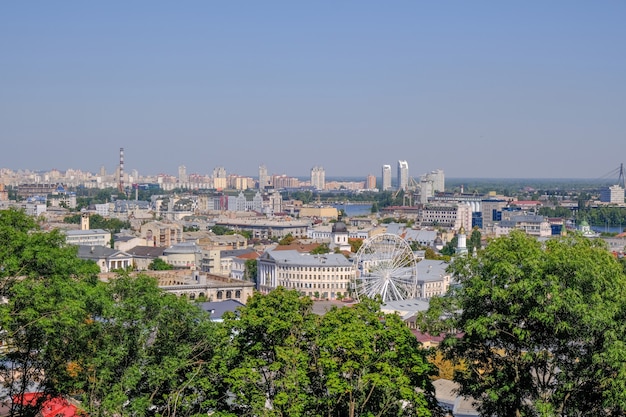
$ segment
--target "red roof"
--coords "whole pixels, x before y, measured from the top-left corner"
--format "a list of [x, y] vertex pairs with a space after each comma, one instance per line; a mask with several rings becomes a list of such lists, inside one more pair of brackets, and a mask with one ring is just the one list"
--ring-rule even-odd
[[[55, 397], [44, 401], [40, 413], [41, 417], [66, 417], [85, 416], [85, 414], [74, 405], [62, 397]], [[30, 393], [25, 393], [21, 399], [17, 396], [13, 398], [13, 402], [25, 405], [35, 405], [43, 394], [38, 392], [34, 392]]]
[[251, 252], [243, 254], [237, 257], [237, 258], [244, 259], [256, 259], [260, 257], [260, 255], [259, 253], [255, 251], [256, 252]]

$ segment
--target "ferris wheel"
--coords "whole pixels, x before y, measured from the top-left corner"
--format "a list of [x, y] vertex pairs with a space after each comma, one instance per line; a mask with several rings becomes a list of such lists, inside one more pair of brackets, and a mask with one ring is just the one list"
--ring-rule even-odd
[[417, 263], [414, 255], [408, 243], [399, 236], [392, 234], [380, 234], [366, 240], [357, 252], [355, 265], [356, 271], [356, 276], [353, 287], [355, 291], [357, 299], [365, 297], [373, 298], [379, 294], [384, 302], [402, 300], [413, 298], [417, 295]]

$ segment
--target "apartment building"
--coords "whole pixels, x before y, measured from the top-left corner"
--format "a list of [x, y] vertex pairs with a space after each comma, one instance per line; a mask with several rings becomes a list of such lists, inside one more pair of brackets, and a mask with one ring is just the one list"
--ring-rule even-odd
[[102, 229], [91, 229], [87, 230], [69, 230], [65, 231], [66, 239], [66, 243], [73, 245], [98, 246], [103, 247], [110, 247], [111, 239], [111, 233]]
[[408, 190], [409, 175], [409, 171], [408, 162], [405, 160], [399, 160], [397, 168], [397, 178], [398, 182], [397, 187], [398, 190]]
[[318, 255], [304, 254], [294, 250], [282, 251], [266, 251], [257, 261], [258, 279], [257, 290], [266, 292], [280, 286], [290, 289], [294, 289], [307, 296], [333, 300], [349, 294], [350, 284], [355, 279], [355, 270], [349, 260], [341, 254], [330, 254]]
[[383, 165], [382, 168], [382, 174], [381, 172], [382, 180], [382, 191], [386, 191], [391, 189], [391, 165]]
[[538, 237], [548, 237], [552, 235], [552, 228], [547, 218], [543, 216], [531, 215], [519, 215], [510, 217], [510, 219], [501, 221], [494, 226], [494, 232], [496, 237], [507, 235], [513, 230], [517, 229], [521, 230], [530, 235]]
[[419, 214], [419, 221], [422, 226], [433, 226], [447, 228], [454, 230], [458, 230], [463, 227], [467, 230], [472, 230], [472, 213], [470, 205], [466, 204], [442, 203], [437, 204], [425, 204]]
[[446, 270], [448, 266], [447, 262], [436, 260], [428, 260], [424, 259], [417, 263], [417, 293], [419, 298], [424, 298], [428, 299], [434, 296], [440, 296], [446, 294], [450, 286], [451, 280], [451, 276]]
[[152, 246], [168, 247], [181, 242], [183, 237], [183, 229], [181, 225], [176, 223], [169, 223], [157, 221], [153, 221], [145, 224], [140, 227], [140, 236], [146, 240], [147, 245]]

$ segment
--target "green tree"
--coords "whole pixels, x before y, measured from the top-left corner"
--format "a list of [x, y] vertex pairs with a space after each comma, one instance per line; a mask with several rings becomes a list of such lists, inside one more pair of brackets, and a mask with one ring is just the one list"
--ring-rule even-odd
[[350, 244], [351, 248], [351, 252], [355, 253], [358, 252], [358, 251], [363, 244], [363, 239], [359, 238], [348, 238], [348, 243]]
[[174, 267], [162, 259], [160, 258], [155, 258], [148, 266], [149, 271], [150, 270], [172, 270], [175, 268]]
[[212, 367], [212, 357], [220, 342], [216, 325], [211, 322], [209, 316], [195, 305], [172, 294], [165, 294], [157, 286], [155, 279], [142, 275], [133, 278], [122, 274], [106, 286], [93, 320], [89, 322], [90, 329], [83, 341], [83, 355], [79, 357], [76, 378], [76, 395], [87, 405], [91, 415], [117, 415], [124, 416], [147, 415], [195, 415], [206, 412], [216, 406], [216, 390], [219, 385]]
[[291, 233], [289, 233], [281, 239], [279, 240], [278, 244], [282, 246], [290, 245], [290, 244], [294, 242], [295, 239]]
[[441, 252], [442, 255], [451, 256], [455, 255], [457, 246], [458, 244], [458, 238], [456, 235], [448, 242], [447, 242], [440, 252]]
[[467, 242], [467, 247], [468, 251], [470, 254], [474, 252], [474, 249], [479, 250], [482, 246], [482, 241], [481, 243], [482, 236], [480, 230], [476, 227], [474, 227]]
[[380, 312], [380, 302], [367, 299], [353, 307], [333, 308], [319, 319], [313, 356], [318, 370], [313, 386], [319, 399], [318, 415], [351, 417], [383, 415], [422, 416], [437, 415], [439, 411], [434, 398], [430, 377], [436, 370], [428, 361], [427, 354], [399, 316]]
[[330, 252], [330, 248], [329, 248], [328, 244], [324, 243], [319, 245], [310, 251], [310, 254], [326, 254]]
[[[96, 214], [92, 214], [89, 218], [89, 225], [91, 229], [101, 229], [110, 231], [112, 233], [119, 233], [123, 229], [130, 229], [130, 222], [114, 218], [107, 219], [100, 215]], [[81, 214], [79, 213], [65, 217], [64, 220], [65, 223], [74, 224], [80, 224], [81, 220]]]
[[219, 225], [216, 225], [212, 227], [211, 230], [215, 235], [224, 235], [230, 233], [228, 232], [232, 232], [228, 227]]
[[[62, 234], [55, 232], [41, 232], [32, 218], [19, 211], [0, 211], [0, 238], [10, 247], [10, 251], [1, 251], [3, 294], [9, 301], [0, 305], [0, 336], [4, 348], [0, 365], [0, 379], [7, 397], [19, 396], [35, 385], [46, 396], [68, 395], [78, 397], [92, 416], [117, 415], [198, 415], [217, 408], [222, 377], [212, 356], [230, 339], [230, 334], [212, 323], [208, 315], [186, 300], [162, 292], [154, 279], [141, 275], [135, 279], [124, 275], [106, 283], [97, 279], [98, 265], [76, 258], [76, 248], [66, 245]], [[23, 409], [17, 402], [11, 404], [10, 415], [35, 416], [41, 404]]]
[[246, 280], [256, 283], [257, 279], [258, 269], [257, 261], [254, 259], [249, 259], [245, 261], [245, 271], [244, 273]]
[[626, 276], [618, 263], [600, 242], [573, 236], [541, 243], [519, 231], [514, 231], [509, 236], [496, 239], [475, 257], [458, 257], [449, 269], [460, 284], [453, 295], [432, 303], [429, 319], [424, 321], [425, 328], [436, 322], [432, 317], [448, 317], [440, 326], [462, 332], [462, 337], [447, 337], [444, 349], [450, 359], [462, 358], [467, 366], [466, 371], [456, 373], [455, 380], [460, 383], [460, 393], [478, 399], [480, 412], [486, 416], [579, 416], [622, 415], [626, 408], [626, 372], [624, 367], [626, 356], [624, 316], [626, 311]]
[[427, 360], [427, 351], [422, 347], [398, 315], [380, 313], [380, 302], [366, 300], [353, 307], [333, 308], [323, 316], [312, 313], [312, 300], [294, 291], [289, 291], [281, 287], [266, 295], [255, 294], [236, 316], [229, 316], [223, 325], [232, 329], [233, 343], [220, 362], [228, 364], [226, 373], [227, 391], [234, 396], [227, 411], [244, 416], [317, 416], [342, 417], [386, 415], [419, 416], [439, 415], [439, 409], [434, 398], [430, 377], [436, 370]]
[[[0, 377], [7, 396], [21, 395], [32, 387], [33, 382], [37, 381], [40, 392], [55, 395], [68, 382], [63, 374], [67, 364], [65, 359], [76, 352], [67, 344], [74, 333], [79, 330], [85, 317], [86, 303], [85, 296], [91, 287], [98, 286], [97, 274], [100, 268], [94, 263], [76, 258], [76, 247], [66, 245], [64, 235], [57, 231], [43, 232], [35, 220], [22, 211], [11, 209], [0, 211], [0, 294], [9, 301], [0, 305], [0, 339], [4, 348], [0, 365]], [[38, 411], [39, 404], [24, 411], [16, 402], [11, 404], [11, 414], [31, 415]]]
[[239, 230], [237, 233], [240, 235], [245, 237], [246, 239], [251, 240], [253, 237], [252, 231], [248, 230]]
[[0, 295], [5, 295], [4, 291], [9, 290], [11, 285], [19, 278], [26, 276], [39, 279], [56, 276], [69, 277], [88, 275], [94, 272], [96, 265], [92, 262], [81, 261], [76, 258], [77, 247], [66, 245], [64, 235], [58, 230], [47, 232], [41, 231], [39, 225], [34, 218], [27, 215], [21, 210], [10, 209], [0, 211]]
[[301, 297], [297, 291], [288, 291], [280, 287], [267, 295], [255, 294], [241, 310], [238, 317], [231, 316], [225, 320], [225, 326], [232, 329], [233, 339], [228, 356], [221, 361], [227, 364], [227, 378], [228, 390], [234, 397], [229, 410], [239, 416], [298, 416], [311, 415], [310, 410], [314, 409], [314, 397], [310, 395], [309, 363], [310, 359], [307, 335], [311, 334], [314, 316], [311, 311], [312, 303], [310, 299]]
[[428, 246], [425, 250], [425, 254], [424, 258], [426, 259], [433, 260], [441, 260], [446, 261], [446, 262], [450, 260], [450, 256], [448, 255], [442, 255], [436, 252], [433, 248], [429, 247]]

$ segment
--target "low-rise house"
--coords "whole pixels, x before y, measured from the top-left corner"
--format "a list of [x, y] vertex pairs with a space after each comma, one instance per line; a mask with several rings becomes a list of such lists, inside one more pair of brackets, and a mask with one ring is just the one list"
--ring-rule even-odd
[[175, 268], [179, 268], [183, 269], [187, 268], [192, 269], [196, 269], [200, 264], [202, 253], [201, 249], [193, 242], [184, 242], [173, 245], [163, 251], [163, 256], [164, 260]]
[[163, 255], [165, 248], [160, 247], [146, 246], [138, 245], [140, 246], [135, 246], [129, 249], [125, 252], [132, 256], [135, 269], [141, 271], [149, 269], [150, 264], [157, 258], [161, 258], [165, 261]]
[[417, 291], [420, 298], [428, 299], [434, 296], [440, 296], [446, 294], [450, 286], [451, 280], [451, 276], [446, 270], [448, 263], [438, 260], [430, 260], [424, 259], [417, 263]]
[[[241, 253], [231, 255], [232, 257], [232, 262], [229, 276], [233, 278], [243, 280], [247, 279], [246, 274], [246, 262], [250, 261], [254, 261], [256, 262], [260, 255], [257, 251], [250, 249], [246, 250], [236, 251]], [[223, 255], [228, 256], [227, 253]]]
[[221, 301], [212, 301], [200, 303], [199, 305], [201, 309], [210, 313], [210, 320], [217, 322], [222, 322], [224, 314], [229, 313], [236, 313], [238, 308], [245, 306], [242, 302], [232, 299], [229, 299]]
[[351, 263], [344, 255], [331, 253], [320, 255], [313, 255], [292, 250], [272, 250], [264, 253], [257, 261], [257, 271], [258, 275], [257, 290], [267, 292], [279, 286], [297, 290], [304, 295], [312, 297], [332, 300], [349, 295], [350, 285], [354, 278], [356, 272]]
[[251, 232], [254, 238], [261, 239], [269, 239], [273, 238], [280, 239], [288, 235], [298, 238], [307, 237], [307, 229], [310, 222], [292, 220], [282, 221], [257, 218], [253, 219], [231, 219], [221, 218], [216, 221], [216, 225], [227, 227], [233, 230], [247, 230]]
[[249, 298], [253, 296], [255, 284], [251, 282], [210, 274], [202, 274], [197, 271], [187, 271], [186, 273], [181, 270], [178, 271], [149, 271], [145, 273], [159, 278], [159, 288], [167, 292], [180, 296], [184, 296], [191, 300], [204, 299], [211, 301], [231, 300], [236, 300], [245, 304]]
[[111, 233], [102, 229], [90, 229], [88, 230], [69, 230], [65, 231], [66, 239], [66, 243], [73, 245], [100, 246], [110, 247], [111, 237]]
[[97, 263], [102, 273], [106, 273], [117, 270], [126, 270], [130, 268], [134, 268], [132, 255], [125, 252], [102, 246], [92, 246], [78, 245], [78, 258], [86, 260], [91, 260]]
[[266, 252], [257, 261], [257, 272], [258, 276], [257, 289], [263, 292], [267, 292], [279, 286], [300, 291], [304, 295], [314, 298], [319, 298], [333, 300], [347, 296], [356, 273], [350, 261], [342, 254], [330, 253], [322, 255], [314, 255], [292, 251], [275, 250]]
[[552, 235], [552, 229], [549, 221], [544, 216], [532, 215], [519, 215], [515, 216], [511, 216], [509, 220], [503, 220], [494, 226], [495, 237], [507, 235], [514, 229], [522, 230], [529, 235], [540, 237], [548, 237]]
[[122, 251], [126, 251], [137, 246], [146, 246], [146, 242], [145, 239], [136, 236], [130, 235], [125, 235], [119, 234], [114, 236], [114, 248]]
[[140, 229], [140, 236], [145, 239], [148, 245], [157, 246], [168, 247], [183, 241], [183, 229], [180, 224], [172, 222], [167, 222], [153, 221], [142, 225]]
[[86, 416], [87, 414], [80, 410], [73, 400], [71, 401], [63, 397], [51, 397], [47, 398], [42, 396], [47, 395], [41, 392], [29, 392], [22, 395], [17, 395], [12, 398], [13, 402], [24, 406], [34, 406], [42, 400], [45, 400], [41, 404], [41, 408], [37, 415], [41, 417], [71, 417]]

